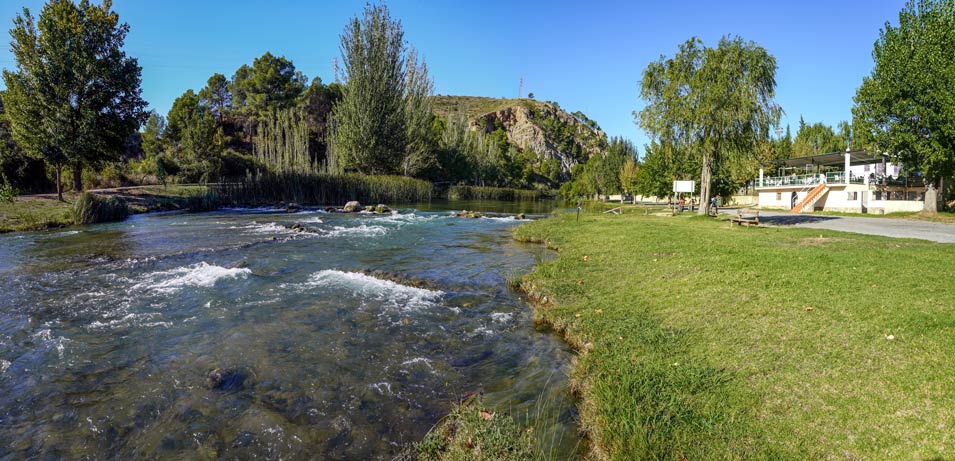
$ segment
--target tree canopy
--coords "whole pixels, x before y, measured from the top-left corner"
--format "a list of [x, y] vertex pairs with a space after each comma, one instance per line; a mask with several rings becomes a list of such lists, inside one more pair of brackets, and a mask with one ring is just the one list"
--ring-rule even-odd
[[43, 8], [37, 21], [26, 7], [15, 19], [11, 32], [11, 49], [16, 62], [16, 70], [4, 70], [3, 75], [7, 90], [4, 100], [14, 139], [27, 151], [48, 161], [56, 167], [58, 196], [63, 197], [59, 171], [66, 162], [73, 167], [75, 189], [82, 190], [82, 165], [94, 165], [117, 158], [125, 149], [128, 139], [146, 119], [145, 102], [141, 96], [141, 70], [136, 59], [127, 56], [122, 48], [129, 28], [111, 8], [111, 0], [105, 0], [99, 7], [86, 0], [75, 3], [70, 0], [51, 0]]
[[899, 25], [886, 23], [873, 49], [874, 68], [869, 76], [865, 77], [855, 96], [853, 109], [854, 123], [860, 136], [896, 158], [908, 167], [919, 171], [924, 175], [928, 189], [925, 200], [925, 210], [936, 211], [938, 204], [937, 190], [940, 178], [952, 176], [955, 171], [955, 0], [920, 0], [908, 2], [899, 14]]
[[701, 214], [708, 212], [714, 171], [719, 169], [725, 159], [737, 156], [754, 156], [759, 143], [769, 138], [769, 129], [778, 123], [782, 110], [775, 101], [775, 84], [776, 60], [764, 48], [737, 37], [723, 37], [716, 48], [705, 47], [700, 39], [693, 38], [682, 44], [674, 58], [662, 57], [648, 66], [644, 73], [640, 93], [647, 103], [645, 109], [633, 115], [655, 142], [664, 148], [687, 152], [702, 163], [700, 179]]

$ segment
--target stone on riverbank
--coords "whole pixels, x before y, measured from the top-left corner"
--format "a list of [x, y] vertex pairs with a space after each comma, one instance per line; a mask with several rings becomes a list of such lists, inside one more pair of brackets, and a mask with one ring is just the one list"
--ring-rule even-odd
[[343, 212], [348, 213], [357, 212], [361, 210], [362, 208], [361, 204], [357, 201], [348, 201], [342, 209]]
[[376, 213], [383, 214], [387, 213], [391, 213], [391, 209], [387, 206], [383, 204], [378, 204], [375, 208]]
[[473, 211], [463, 210], [453, 214], [454, 217], [458, 217], [470, 219], [475, 219], [484, 217], [484, 214], [478, 211]]

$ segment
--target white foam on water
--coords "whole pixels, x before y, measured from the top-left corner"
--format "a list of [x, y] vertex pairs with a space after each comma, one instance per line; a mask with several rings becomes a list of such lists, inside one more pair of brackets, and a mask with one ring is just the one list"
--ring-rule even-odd
[[391, 384], [387, 382], [380, 382], [378, 383], [369, 384], [368, 387], [375, 390], [381, 394], [384, 395], [392, 394]]
[[401, 366], [408, 366], [416, 364], [422, 364], [426, 365], [429, 369], [432, 368], [431, 364], [432, 360], [422, 357], [418, 357], [402, 362]]
[[320, 217], [313, 217], [302, 221], [300, 222], [305, 223], [316, 223], [320, 224], [324, 222]]
[[496, 335], [494, 331], [484, 326], [476, 328], [473, 332], [469, 332], [467, 336], [471, 338], [478, 336], [486, 336], [488, 337]]
[[81, 233], [83, 231], [77, 230], [69, 230], [71, 231], [67, 231], [55, 233], [50, 235], [50, 237], [61, 237], [65, 236], [74, 235]]
[[0, 360], [0, 374], [1, 374], [5, 373], [7, 369], [11, 366], [12, 362], [5, 360]]
[[388, 234], [388, 229], [382, 226], [378, 226], [374, 225], [370, 226], [362, 224], [356, 227], [335, 226], [330, 229], [318, 229], [318, 233], [328, 237], [348, 237], [352, 236], [369, 237], [382, 236]]
[[490, 314], [492, 320], [496, 322], [503, 323], [509, 322], [513, 318], [513, 313], [495, 312]]
[[176, 268], [171, 270], [154, 272], [145, 276], [145, 280], [133, 286], [133, 290], [150, 290], [167, 293], [177, 291], [185, 287], [213, 287], [219, 279], [236, 278], [246, 278], [252, 271], [247, 268], [227, 268], [215, 265], [211, 265], [205, 262], [201, 262], [193, 265]]
[[132, 326], [143, 327], [171, 327], [173, 323], [164, 321], [150, 321], [162, 315], [158, 313], [130, 313], [121, 317], [103, 321], [98, 320], [91, 323], [89, 327], [94, 330], [111, 329], [118, 329]]
[[511, 222], [516, 220], [517, 219], [513, 216], [499, 217], [492, 217], [484, 216], [479, 219], [481, 219], [494, 221], [501, 222]]
[[284, 226], [274, 222], [264, 223], [259, 223], [253, 220], [252, 222], [244, 225], [235, 226], [231, 226], [228, 228], [243, 230], [253, 234], [292, 234], [296, 232]]
[[443, 296], [445, 292], [413, 287], [355, 272], [346, 272], [335, 270], [322, 270], [311, 275], [308, 284], [312, 286], [324, 286], [350, 289], [353, 295], [382, 301], [400, 310], [409, 310], [434, 306], [436, 301]]

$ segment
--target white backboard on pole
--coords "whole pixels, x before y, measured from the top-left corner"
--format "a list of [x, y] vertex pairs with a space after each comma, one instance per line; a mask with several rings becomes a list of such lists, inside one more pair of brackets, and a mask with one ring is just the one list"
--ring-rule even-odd
[[695, 193], [695, 181], [673, 181], [673, 192], [682, 193]]

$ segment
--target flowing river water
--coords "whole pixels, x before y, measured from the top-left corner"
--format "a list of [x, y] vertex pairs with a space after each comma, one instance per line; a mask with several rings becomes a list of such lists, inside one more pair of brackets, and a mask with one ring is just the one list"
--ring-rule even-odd
[[[136, 215], [125, 222], [42, 232], [0, 235], [0, 458], [136, 459], [140, 458], [391, 459], [410, 443], [418, 440], [465, 394], [483, 391], [486, 403], [534, 427], [539, 439], [554, 458], [569, 457], [576, 443], [574, 406], [566, 388], [571, 352], [557, 337], [534, 326], [530, 307], [506, 287], [506, 278], [526, 272], [546, 252], [538, 246], [516, 243], [510, 238], [513, 217], [463, 219], [419, 206], [388, 215], [232, 210], [199, 214]], [[305, 227], [304, 233], [288, 229], [294, 223]]]

